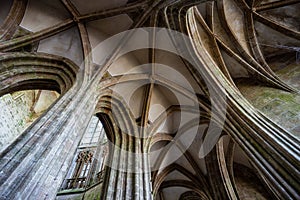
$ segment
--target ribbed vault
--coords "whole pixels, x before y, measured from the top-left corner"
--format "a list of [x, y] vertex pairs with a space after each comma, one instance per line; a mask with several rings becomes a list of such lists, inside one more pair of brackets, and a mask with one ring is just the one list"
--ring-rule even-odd
[[[101, 199], [241, 199], [256, 194], [264, 199], [299, 199], [300, 187], [298, 126], [300, 119], [299, 84], [299, 54], [300, 38], [298, 9], [300, 5], [298, 0], [274, 1], [248, 0], [173, 0], [101, 1], [57, 0], [53, 1], [14, 0], [5, 2], [1, 8], [5, 14], [0, 14], [0, 96], [16, 91], [28, 89], [38, 89], [55, 90], [61, 94], [61, 98], [19, 138], [0, 154], [0, 194], [3, 199], [54, 199], [65, 176], [78, 144], [92, 116], [96, 114], [103, 123], [109, 140], [109, 161], [99, 191], [87, 190], [83, 197], [87, 198], [90, 193], [100, 193]], [[284, 108], [296, 108], [290, 111], [293, 121], [287, 128], [283, 122], [279, 127], [274, 115], [258, 103], [268, 98], [257, 101], [255, 94], [269, 89], [273, 91], [272, 98], [282, 98], [286, 107], [276, 106], [276, 112], [284, 113]], [[246, 191], [243, 180], [249, 176], [254, 183]], [[284, 99], [275, 94], [283, 93], [289, 97]], [[123, 31], [135, 29], [139, 32], [129, 31], [122, 35]], [[151, 31], [140, 28], [152, 27]]]

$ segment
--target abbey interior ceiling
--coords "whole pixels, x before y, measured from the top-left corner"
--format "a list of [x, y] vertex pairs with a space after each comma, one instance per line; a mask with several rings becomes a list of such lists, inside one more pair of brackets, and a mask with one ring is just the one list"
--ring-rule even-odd
[[[300, 127], [300, 0], [109, 0], [1, 0], [0, 5], [0, 97], [0, 140], [0, 199], [155, 199], [160, 200], [215, 199], [300, 199], [300, 151], [299, 147]], [[26, 108], [27, 116], [36, 115], [29, 123], [18, 129], [9, 125], [15, 120], [18, 126]], [[24, 105], [16, 100], [21, 98], [19, 91], [33, 91], [28, 99], [24, 92]], [[12, 138], [8, 133], [8, 129], [16, 129]], [[42, 106], [47, 99], [52, 101]]]

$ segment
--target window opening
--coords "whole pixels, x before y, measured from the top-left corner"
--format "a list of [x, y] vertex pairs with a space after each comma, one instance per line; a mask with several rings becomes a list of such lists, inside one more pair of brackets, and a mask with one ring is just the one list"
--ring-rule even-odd
[[99, 119], [95, 116], [93, 116], [90, 121], [88, 126], [80, 142], [68, 174], [62, 186], [62, 190], [84, 189], [103, 180], [104, 170], [106, 159], [108, 152], [108, 146], [106, 134], [102, 124]]

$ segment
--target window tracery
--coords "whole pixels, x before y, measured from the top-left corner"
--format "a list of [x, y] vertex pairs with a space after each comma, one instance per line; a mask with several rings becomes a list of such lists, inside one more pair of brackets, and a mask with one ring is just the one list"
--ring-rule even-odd
[[102, 181], [103, 172], [104, 168], [104, 164], [107, 156], [108, 150], [106, 134], [102, 125], [100, 121], [97, 117], [93, 116], [80, 142], [67, 177], [63, 183], [62, 190], [77, 189], [83, 189]]

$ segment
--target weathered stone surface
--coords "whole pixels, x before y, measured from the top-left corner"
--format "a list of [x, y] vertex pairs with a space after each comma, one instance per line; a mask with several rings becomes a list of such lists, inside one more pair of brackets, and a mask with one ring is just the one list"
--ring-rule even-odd
[[[297, 25], [299, 1], [238, 1], [230, 0], [202, 1], [174, 0], [150, 1], [99, 1], [55, 0], [51, 1], [15, 0], [0, 7], [0, 96], [22, 90], [53, 90], [60, 93], [60, 97], [31, 126], [0, 154], [0, 199], [147, 199], [167, 200], [191, 198], [212, 199], [300, 199], [299, 192], [299, 140], [290, 134], [299, 135], [299, 67], [298, 63], [300, 38]], [[80, 140], [89, 127], [90, 121], [95, 115], [102, 121], [109, 143], [109, 151], [102, 182], [66, 195], [61, 189], [63, 183], [73, 169], [75, 156], [81, 148]], [[140, 29], [116, 40], [110, 37], [129, 28], [164, 27], [165, 29]], [[102, 43], [97, 50], [92, 49], [109, 37], [112, 44]], [[245, 165], [258, 177], [245, 173]], [[43, 110], [44, 105], [37, 103], [36, 112]], [[297, 56], [296, 63], [291, 62], [294, 52]], [[91, 174], [100, 166], [91, 166]], [[206, 146], [211, 151], [203, 157]], [[237, 163], [243, 166], [238, 169], [234, 168]], [[157, 46], [167, 49], [153, 49]], [[184, 32], [185, 37], [177, 33]], [[25, 32], [21, 27], [30, 30]]]

